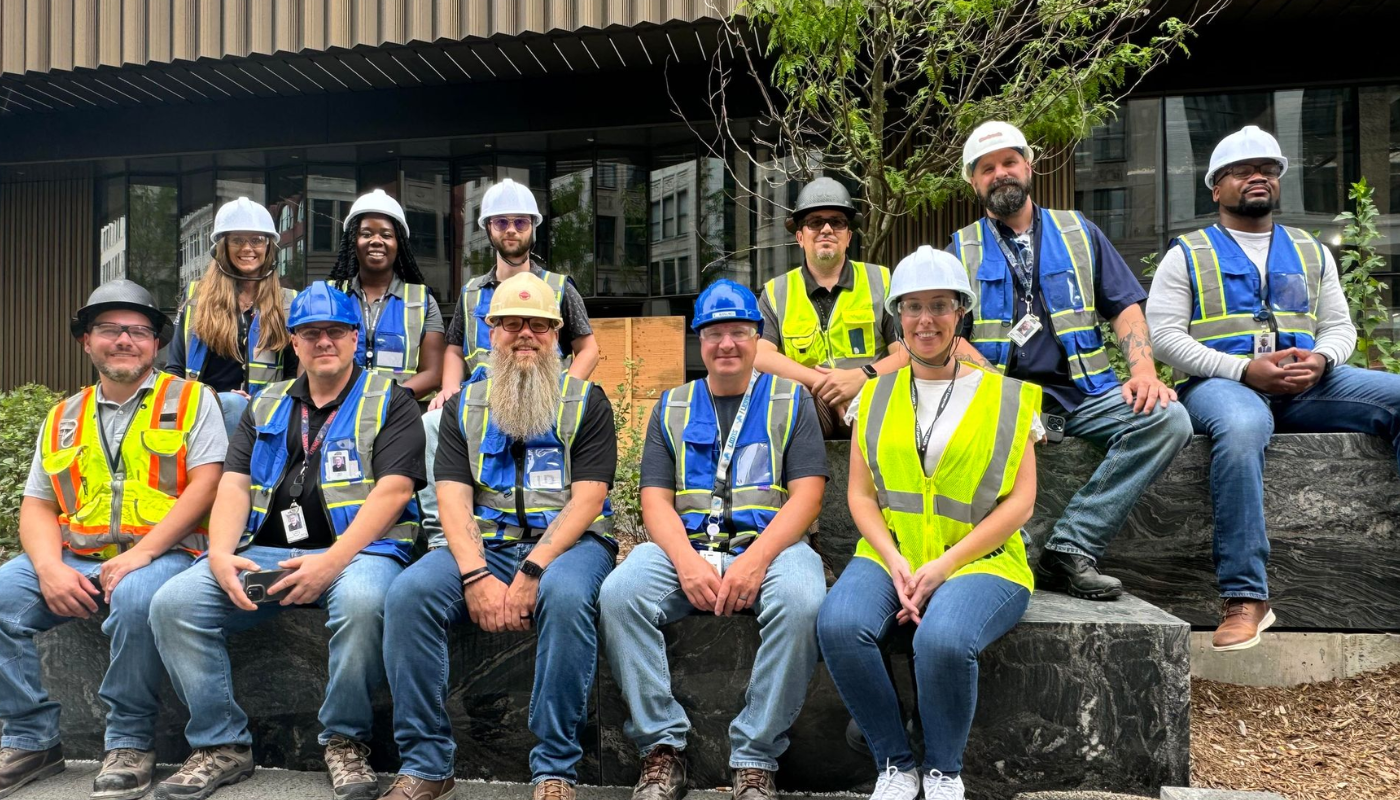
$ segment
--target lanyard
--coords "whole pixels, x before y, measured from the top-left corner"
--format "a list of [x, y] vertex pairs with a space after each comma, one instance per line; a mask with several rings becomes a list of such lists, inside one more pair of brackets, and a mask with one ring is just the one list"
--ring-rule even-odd
[[[1271, 302], [1271, 283], [1267, 280], [1269, 259], [1272, 253], [1273, 236], [1271, 230], [1271, 235], [1266, 253], [1265, 265], [1263, 271], [1265, 277], [1261, 279], [1261, 307], [1253, 314], [1256, 321], [1267, 322], [1272, 330], [1277, 334], [1277, 324], [1273, 312]], [[1216, 225], [1244, 254], [1244, 248], [1234, 236], [1224, 226], [1217, 223]]]
[[292, 504], [296, 505], [303, 493], [305, 478], [310, 461], [319, 448], [339, 410], [339, 406], [334, 410], [321, 426], [314, 441], [309, 441], [309, 412], [304, 402], [301, 406], [301, 429], [300, 433], [304, 456], [300, 471], [294, 480], [291, 488]]
[[937, 421], [948, 405], [958, 374], [960, 363], [955, 360], [954, 364], [953, 375], [936, 408], [934, 419], [928, 429], [926, 434], [920, 428], [918, 421], [918, 401], [917, 380], [910, 374], [910, 393], [915, 415], [915, 425], [916, 445], [922, 463], [925, 458]]
[[[716, 468], [716, 477], [706, 529], [710, 549], [716, 549], [724, 507], [722, 493], [728, 482], [728, 472], [734, 453], [739, 433], [743, 426], [750, 407], [753, 391], [759, 376], [758, 371], [754, 370], [745, 393], [731, 425], [730, 431], [723, 445]], [[711, 396], [712, 409], [715, 404]]]
[[361, 289], [361, 298], [362, 314], [366, 320], [367, 324], [365, 331], [366, 367], [372, 367], [377, 366], [374, 362], [376, 356], [374, 347], [378, 321], [382, 314], [384, 301], [388, 296], [388, 290], [378, 298], [371, 302], [366, 299]]
[[[1033, 263], [1028, 263], [1021, 248], [1014, 248], [1008, 243], [999, 230], [998, 224], [995, 220], [988, 224], [996, 241], [1023, 291], [1027, 306], [1028, 314], [1033, 292]], [[1033, 219], [1031, 230], [1031, 247], [1034, 248], [1038, 242], [1038, 213]]]
[[239, 346], [238, 359], [241, 363], [243, 375], [243, 384], [241, 388], [246, 392], [249, 387], [249, 373], [251, 360], [248, 353], [251, 330], [251, 315], [241, 311], [238, 315], [239, 329]]
[[[147, 388], [139, 391], [131, 413], [117, 438], [117, 444], [115, 449], [108, 440], [105, 426], [99, 417], [98, 430], [110, 469], [114, 472], [118, 471], [120, 460], [120, 449], [131, 424], [140, 407], [145, 401], [145, 397], [151, 390]], [[124, 468], [120, 471], [124, 473]]]

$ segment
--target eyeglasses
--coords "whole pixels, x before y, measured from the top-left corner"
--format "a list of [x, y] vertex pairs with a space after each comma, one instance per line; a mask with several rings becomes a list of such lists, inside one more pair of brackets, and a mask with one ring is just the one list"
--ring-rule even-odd
[[[509, 317], [498, 320], [497, 324], [507, 332], [516, 333], [520, 332], [527, 324], [527, 319], [520, 317]], [[556, 323], [549, 319], [533, 317], [528, 319], [528, 326], [533, 333], [542, 334], [554, 329]]]
[[228, 237], [230, 245], [235, 249], [242, 249], [243, 247], [250, 246], [254, 248], [261, 248], [266, 246], [269, 242], [269, 237], [265, 235], [242, 236], [234, 235]]
[[490, 221], [491, 226], [497, 233], [503, 233], [513, 228], [519, 231], [525, 231], [530, 229], [533, 225], [533, 220], [529, 217], [499, 217], [493, 217]]
[[1262, 164], [1240, 163], [1232, 164], [1221, 169], [1216, 175], [1217, 181], [1226, 175], [1239, 179], [1246, 179], [1252, 177], [1256, 172], [1268, 179], [1275, 179], [1280, 177], [1284, 168], [1276, 162], [1271, 161]]
[[898, 302], [898, 309], [903, 317], [911, 319], [918, 319], [926, 313], [933, 318], [944, 317], [955, 312], [961, 308], [958, 302], [945, 299], [937, 299], [927, 303], [915, 300], [903, 301]]
[[109, 341], [115, 341], [125, 334], [129, 336], [133, 342], [140, 343], [150, 342], [156, 338], [156, 330], [148, 326], [140, 325], [122, 325], [114, 323], [99, 323], [91, 327], [90, 332], [96, 337]]
[[738, 344], [742, 344], [757, 338], [758, 334], [757, 329], [751, 326], [731, 328], [706, 327], [699, 331], [698, 335], [702, 342], [709, 344], [720, 344], [726, 337]]
[[348, 326], [338, 325], [330, 327], [301, 327], [294, 331], [295, 335], [304, 342], [309, 344], [318, 342], [324, 335], [333, 341], [340, 341], [346, 338], [353, 329]]
[[834, 232], [839, 232], [849, 229], [850, 221], [845, 217], [809, 217], [803, 218], [802, 225], [806, 230], [814, 233], [822, 231], [828, 224]]

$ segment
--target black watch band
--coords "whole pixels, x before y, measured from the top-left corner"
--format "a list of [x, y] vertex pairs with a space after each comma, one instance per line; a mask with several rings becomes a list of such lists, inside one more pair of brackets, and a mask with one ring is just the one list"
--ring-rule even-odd
[[862, 372], [866, 375], [867, 379], [876, 379], [879, 375], [873, 364], [866, 364], [861, 367]]
[[1329, 374], [1334, 368], [1336, 364], [1333, 358], [1325, 354], [1318, 354], [1323, 357], [1325, 364], [1323, 372], [1323, 376]]
[[527, 559], [521, 562], [519, 566], [518, 571], [530, 578], [539, 579], [545, 570], [537, 564]]

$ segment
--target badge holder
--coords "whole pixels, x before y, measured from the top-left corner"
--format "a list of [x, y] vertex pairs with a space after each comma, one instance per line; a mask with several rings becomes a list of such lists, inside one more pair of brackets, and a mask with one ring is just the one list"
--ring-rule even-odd
[[302, 468], [294, 482], [291, 488], [292, 501], [290, 507], [280, 512], [284, 533], [285, 541], [289, 544], [295, 544], [310, 538], [303, 511], [298, 502], [303, 488], [306, 472], [306, 467], [304, 462]]
[[706, 549], [700, 551], [702, 558], [715, 569], [719, 576], [723, 578], [724, 570], [724, 553], [718, 549], [720, 545], [719, 540], [720, 526], [711, 518], [706, 528], [706, 532], [708, 541]]
[[1042, 324], [1035, 314], [1026, 314], [1010, 331], [1009, 338], [1017, 347], [1024, 346], [1028, 340], [1042, 329]]

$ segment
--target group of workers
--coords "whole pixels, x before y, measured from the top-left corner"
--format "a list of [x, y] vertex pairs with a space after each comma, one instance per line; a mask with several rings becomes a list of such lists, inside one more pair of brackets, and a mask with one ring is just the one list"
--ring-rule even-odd
[[[538, 742], [529, 755], [536, 800], [572, 800], [594, 667], [602, 651], [631, 713], [625, 729], [642, 759], [635, 800], [677, 800], [686, 791], [688, 718], [671, 689], [662, 627], [688, 614], [753, 612], [762, 635], [742, 711], [729, 727], [734, 800], [772, 800], [777, 766], [820, 654], [875, 759], [877, 800], [962, 800], [961, 762], [976, 704], [978, 653], [1017, 624], [1036, 585], [1093, 601], [1117, 598], [1123, 585], [1096, 565], [1139, 497], [1195, 432], [1211, 437], [1216, 565], [1224, 609], [1214, 648], [1247, 649], [1271, 623], [1262, 486], [1265, 449], [1272, 431], [1364, 431], [1400, 441], [1400, 377], [1346, 366], [1356, 341], [1333, 257], [1310, 233], [1273, 222], [1287, 161], [1273, 137], [1251, 125], [1219, 142], [1204, 179], [1220, 209], [1218, 224], [1176, 238], [1147, 294], [1103, 233], [1077, 211], [1040, 208], [1031, 198], [1034, 152], [1015, 126], [988, 121], [969, 136], [963, 171], [986, 213], [942, 250], [923, 245], [891, 270], [848, 258], [857, 209], [841, 183], [820, 177], [803, 188], [788, 223], [806, 263], [754, 291], [722, 279], [700, 293], [692, 318], [707, 376], [663, 393], [649, 420], [641, 470], [641, 511], [648, 539], [618, 564], [610, 494], [618, 455], [611, 404], [590, 377], [600, 351], [573, 282], [532, 258], [531, 245], [542, 219], [529, 188], [505, 179], [486, 192], [478, 221], [496, 250], [495, 269], [467, 281], [447, 327], [414, 262], [402, 207], [378, 190], [352, 206], [331, 280], [293, 294], [276, 279], [277, 230], [267, 210], [242, 197], [218, 211], [210, 266], [172, 323], [140, 285], [120, 280], [99, 287], [70, 324], [101, 380], [52, 408], [41, 430], [19, 519], [24, 553], [0, 567], [0, 799], [64, 768], [58, 705], [43, 691], [35, 633], [102, 613], [112, 652], [98, 691], [108, 708], [104, 758], [91, 797], [130, 800], [152, 788], [159, 684], [167, 672], [188, 712], [189, 759], [154, 789], [160, 800], [199, 800], [254, 773], [251, 733], [233, 692], [226, 638], [294, 605], [326, 609], [330, 661], [319, 735], [335, 800], [439, 800], [456, 796], [456, 745], [447, 711], [452, 628], [539, 632], [528, 724]], [[1100, 467], [1069, 503], [1032, 567], [1021, 530], [1034, 512], [1037, 442], [1081, 436], [1107, 451]], [[863, 538], [830, 592], [810, 536], [829, 475], [822, 438], [851, 437], [848, 510]], [[923, 760], [915, 758], [880, 644], [899, 627], [912, 630]], [[388, 681], [400, 772], [384, 794], [369, 763], [375, 689]], [[1111, 368], [1100, 320], [1109, 323], [1129, 369], [1124, 381]], [[1171, 384], [1158, 379], [1158, 359], [1175, 370]]]

